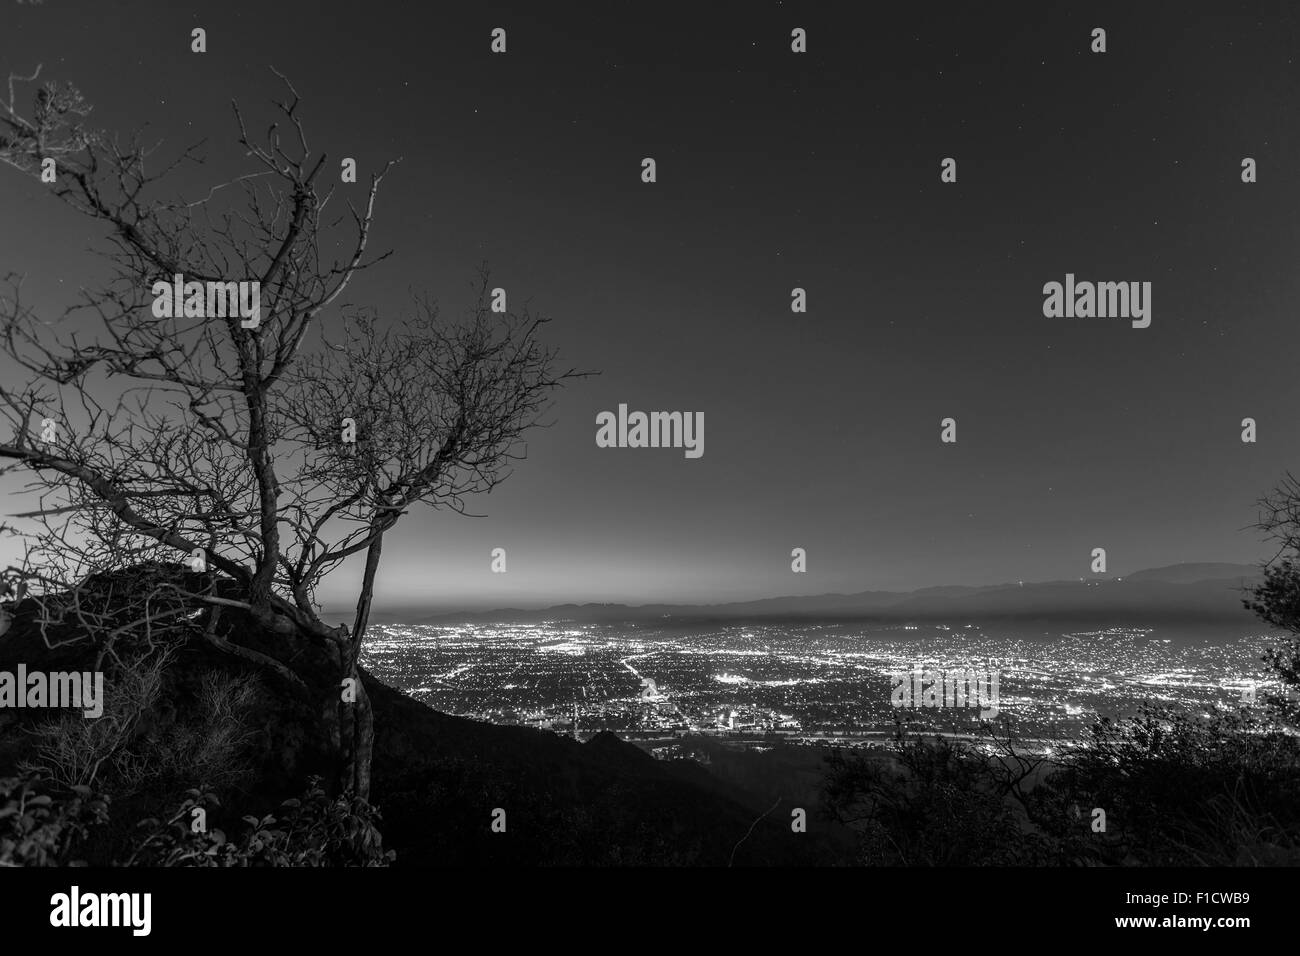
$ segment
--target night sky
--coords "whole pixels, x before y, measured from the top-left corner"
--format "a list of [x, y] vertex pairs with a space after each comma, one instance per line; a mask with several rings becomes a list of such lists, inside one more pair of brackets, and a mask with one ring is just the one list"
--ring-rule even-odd
[[[1210, 16], [1181, 3], [927, 5], [911, 15], [870, 3], [410, 4], [307, 2], [185, 4], [0, 0], [0, 69], [74, 81], [96, 106], [96, 126], [126, 130], [145, 123], [171, 148], [207, 138], [211, 166], [177, 184], [196, 192], [242, 166], [229, 100], [265, 123], [279, 68], [299, 88], [312, 147], [358, 160], [360, 177], [400, 155], [380, 194], [372, 246], [395, 255], [351, 285], [346, 298], [396, 316], [423, 289], [454, 314], [470, 303], [475, 266], [486, 259], [496, 285], [554, 319], [547, 331], [564, 364], [602, 372], [565, 389], [506, 485], [473, 504], [483, 519], [418, 509], [386, 541], [377, 605], [452, 608], [596, 601], [718, 601], [780, 595], [1085, 577], [1093, 547], [1105, 547], [1111, 574], [1184, 561], [1254, 561], [1270, 553], [1253, 529], [1256, 499], [1299, 462], [1295, 353], [1300, 254], [1297, 23], [1287, 4], [1216, 3]], [[85, 253], [98, 229], [9, 168], [0, 170], [0, 270], [24, 272], [33, 301], [54, 316], [97, 268]], [[1151, 328], [1115, 318], [1044, 318], [1042, 286], [1069, 273], [1091, 281], [1151, 281]], [[596, 447], [596, 413], [629, 409], [703, 411], [706, 453]], [[319, 592], [325, 604], [346, 602], [360, 569], [345, 566]], [[490, 54], [490, 30], [507, 29], [508, 53]], [[791, 548], [807, 548], [808, 574], [791, 573]], [[208, 53], [190, 53], [190, 29], [206, 28]], [[958, 442], [940, 443], [940, 419], [956, 418]], [[790, 52], [792, 28], [807, 29], [809, 53]], [[1258, 420], [1258, 444], [1241, 442], [1241, 419]], [[1107, 29], [1107, 53], [1089, 52], [1093, 27]], [[790, 312], [794, 286], [808, 290], [807, 314]], [[508, 573], [490, 573], [494, 547], [507, 549]], [[940, 182], [942, 158], [957, 159], [958, 182]], [[1258, 161], [1258, 183], [1240, 181], [1245, 156]], [[656, 159], [658, 182], [641, 183], [642, 158]]]

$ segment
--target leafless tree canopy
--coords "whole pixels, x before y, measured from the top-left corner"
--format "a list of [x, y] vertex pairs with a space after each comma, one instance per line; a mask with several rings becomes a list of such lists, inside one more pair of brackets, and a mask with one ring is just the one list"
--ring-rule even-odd
[[[0, 383], [0, 470], [29, 472], [40, 507], [20, 517], [39, 523], [24, 566], [9, 569], [8, 589], [61, 594], [99, 573], [147, 563], [193, 562], [236, 583], [238, 597], [190, 588], [190, 598], [248, 613], [270, 632], [309, 637], [345, 677], [354, 673], [385, 533], [418, 503], [463, 512], [470, 496], [493, 489], [522, 451], [521, 437], [544, 413], [555, 388], [576, 373], [554, 371], [554, 354], [537, 340], [545, 318], [490, 310], [486, 272], [480, 276], [478, 304], [464, 320], [446, 321], [430, 301], [416, 301], [412, 317], [397, 322], [354, 308], [332, 337], [317, 322], [358, 274], [386, 258], [368, 253], [379, 189], [392, 163], [370, 175], [368, 186], [325, 186], [326, 155], [311, 148], [302, 120], [300, 98], [288, 80], [266, 133], [254, 137], [239, 107], [232, 105], [239, 146], [252, 169], [190, 201], [165, 195], [162, 181], [180, 167], [203, 162], [197, 147], [161, 163], [161, 148], [92, 131], [86, 124], [91, 108], [69, 85], [43, 84], [25, 112], [17, 97], [39, 79], [39, 70], [27, 77], [9, 77], [7, 101], [0, 102], [0, 161], [38, 179], [53, 158], [57, 179], [45, 188], [104, 228], [110, 277], [61, 318], [94, 319], [91, 334], [35, 315], [24, 299], [21, 277], [11, 276], [0, 300], [0, 349], [27, 380]], [[193, 282], [259, 281], [262, 321], [246, 329], [238, 317], [155, 317], [151, 285], [178, 274]], [[321, 577], [348, 557], [365, 554], [366, 569], [352, 626], [330, 627], [319, 618], [313, 592]], [[223, 647], [304, 685], [285, 661], [247, 648]], [[336, 685], [325, 709], [341, 709], [340, 723], [368, 720], [365, 704], [338, 706]], [[151, 611], [143, 610], [124, 625], [152, 626]], [[346, 419], [355, 423], [356, 443], [344, 442]], [[87, 621], [87, 635], [103, 640], [108, 632]], [[208, 627], [207, 638], [220, 647], [223, 639]]]

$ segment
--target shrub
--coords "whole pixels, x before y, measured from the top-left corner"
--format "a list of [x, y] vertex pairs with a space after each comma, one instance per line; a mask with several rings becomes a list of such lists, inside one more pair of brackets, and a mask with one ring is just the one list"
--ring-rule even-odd
[[1099, 719], [1077, 743], [1062, 754], [1056, 772], [1032, 795], [1045, 827], [1061, 840], [1078, 827], [1062, 826], [1061, 808], [1071, 804], [1086, 808], [1100, 807], [1107, 813], [1107, 832], [1069, 841], [1082, 862], [1139, 865], [1246, 865], [1300, 860], [1300, 739], [1251, 711], [1227, 711], [1200, 716], [1147, 705], [1137, 716], [1121, 721]]
[[19, 765], [19, 772], [49, 779], [61, 787], [92, 786], [112, 792], [121, 803], [142, 796], [151, 802], [150, 810], [171, 805], [190, 781], [201, 780], [206, 786], [227, 787], [249, 776], [249, 768], [240, 760], [254, 734], [246, 714], [257, 694], [257, 679], [247, 675], [233, 676], [210, 669], [193, 682], [193, 704], [164, 716], [159, 703], [166, 695], [164, 685], [172, 655], [166, 651], [120, 665], [105, 683], [104, 714], [90, 721], [77, 713], [48, 718], [32, 729], [32, 756]]
[[986, 755], [939, 737], [932, 743], [916, 739], [895, 745], [887, 754], [848, 757], [836, 750], [829, 757], [822, 798], [831, 815], [859, 833], [859, 862], [864, 865], [940, 866], [963, 865], [1004, 865], [1040, 862], [1043, 851], [1037, 838], [1022, 827], [1022, 819]]
[[284, 801], [277, 815], [243, 817], [247, 828], [236, 841], [217, 828], [194, 832], [195, 809], [207, 810], [219, 807], [214, 794], [191, 790], [177, 812], [167, 820], [149, 819], [138, 824], [145, 836], [125, 864], [146, 866], [287, 867], [387, 866], [396, 854], [382, 849], [382, 837], [376, 826], [380, 813], [366, 801], [349, 793], [331, 799], [313, 776], [303, 797]]
[[70, 857], [92, 827], [108, 820], [107, 797], [95, 794], [86, 786], [76, 786], [66, 791], [42, 792], [42, 781], [29, 777], [0, 779], [0, 866], [43, 867], [81, 864]]

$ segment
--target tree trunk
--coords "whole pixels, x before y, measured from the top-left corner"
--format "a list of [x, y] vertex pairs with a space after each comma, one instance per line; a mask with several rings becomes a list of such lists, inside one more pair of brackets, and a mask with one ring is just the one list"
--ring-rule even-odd
[[347, 743], [347, 757], [351, 772], [350, 784], [356, 795], [368, 800], [370, 791], [370, 769], [374, 741], [373, 713], [369, 698], [362, 683], [358, 666], [359, 654], [368, 624], [374, 585], [382, 551], [383, 533], [378, 531], [369, 544], [353, 628], [344, 658], [348, 676], [355, 681], [355, 701], [348, 706], [346, 730], [350, 731]]
[[374, 735], [373, 728], [373, 714], [368, 695], [358, 676], [357, 689], [357, 700], [354, 706], [354, 718], [352, 752], [353, 775], [352, 784], [353, 791], [368, 802], [370, 794], [370, 774]]

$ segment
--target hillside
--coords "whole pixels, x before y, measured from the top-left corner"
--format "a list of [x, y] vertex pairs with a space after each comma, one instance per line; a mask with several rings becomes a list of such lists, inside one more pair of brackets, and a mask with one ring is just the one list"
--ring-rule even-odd
[[[439, 713], [364, 674], [374, 711], [375, 735], [372, 801], [382, 809], [385, 846], [397, 851], [397, 866], [632, 865], [728, 865], [734, 847], [736, 865], [788, 865], [826, 861], [826, 845], [817, 835], [791, 833], [788, 808], [768, 816], [741, 842], [761, 813], [757, 800], [714, 778], [701, 766], [663, 763], [608, 733], [583, 743], [536, 730], [487, 724]], [[239, 759], [247, 772], [239, 783], [219, 789], [223, 809], [210, 825], [237, 829], [242, 814], [263, 814], [299, 791], [308, 773], [322, 772], [326, 765], [310, 707], [263, 673], [243, 716], [257, 734]], [[187, 644], [165, 676], [161, 695], [137, 731], [140, 742], [164, 742], [194, 730], [203, 673], [249, 674], [242, 663], [204, 645]], [[40, 633], [32, 601], [17, 606], [12, 627], [0, 639], [0, 670], [92, 670], [95, 650], [83, 642], [48, 648]], [[126, 800], [113, 800], [110, 830], [90, 849], [89, 862], [102, 864], [117, 857], [135, 820], [173, 808], [181, 791], [208, 781], [178, 779]], [[0, 776], [13, 775], [19, 763], [32, 756], [29, 729], [52, 715], [51, 710], [0, 710]], [[249, 645], [259, 640], [250, 623], [242, 620], [229, 637]], [[506, 833], [493, 833], [489, 825], [494, 808], [506, 810]], [[56, 644], [75, 636], [75, 628], [59, 626], [46, 635]]]

